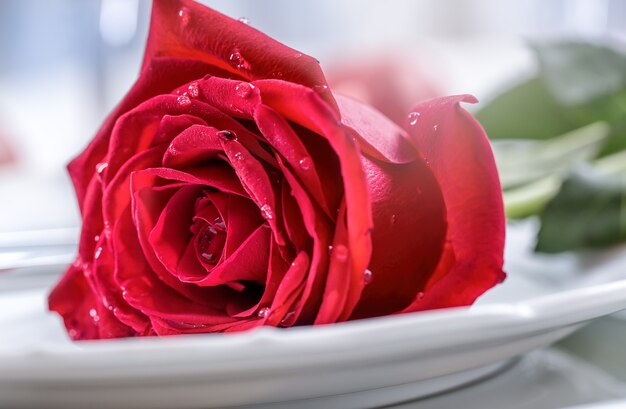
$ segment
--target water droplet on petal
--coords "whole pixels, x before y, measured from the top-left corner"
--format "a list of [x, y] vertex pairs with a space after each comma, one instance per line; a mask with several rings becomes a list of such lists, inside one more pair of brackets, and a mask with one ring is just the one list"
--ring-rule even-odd
[[420, 115], [420, 113], [418, 112], [410, 112], [408, 115], [409, 124], [413, 126], [414, 125], [416, 125], [419, 119]]
[[245, 98], [249, 97], [255, 87], [251, 84], [247, 82], [241, 82], [235, 87], [235, 91], [237, 95], [243, 98]]
[[309, 157], [305, 157], [301, 159], [300, 158], [299, 164], [300, 168], [305, 171], [307, 171], [311, 169], [312, 165], [312, 159]]
[[244, 156], [242, 152], [236, 152], [234, 156], [235, 158], [236, 159], [240, 161], [244, 159]]
[[291, 311], [286, 314], [285, 315], [280, 322], [280, 324], [285, 325], [291, 325], [292, 323], [290, 322], [294, 316], [295, 315], [295, 311]]
[[301, 53], [296, 53], [294, 56], [294, 58], [300, 58], [304, 55]]
[[417, 295], [418, 300], [422, 300], [424, 298], [424, 294], [423, 292], [419, 292]]
[[185, 94], [181, 95], [177, 98], [177, 100], [178, 104], [181, 106], [187, 106], [191, 104], [191, 99]]
[[329, 89], [327, 85], [316, 85], [312, 87], [313, 90], [319, 93], [323, 92]]
[[108, 167], [108, 162], [101, 162], [96, 165], [96, 171], [98, 174], [102, 174], [104, 170]]
[[200, 251], [200, 256], [208, 262], [212, 262], [216, 260], [216, 256], [213, 251], [211, 244], [216, 237], [218, 233], [214, 227], [209, 225], [204, 230], [199, 238], [198, 247], [199, 253]]
[[200, 254], [206, 261], [210, 262], [214, 261], [215, 257], [213, 253], [208, 253], [204, 252]]
[[199, 96], [199, 87], [197, 82], [192, 82], [188, 87], [188, 92], [191, 97], [195, 98]]
[[217, 131], [217, 136], [222, 139], [228, 141], [233, 141], [237, 140], [237, 136], [236, 133], [233, 132], [228, 130]]
[[179, 10], [178, 14], [179, 18], [184, 29], [189, 23], [190, 19], [190, 15], [189, 11], [187, 7], [183, 7]]
[[332, 253], [333, 257], [337, 259], [337, 260], [341, 262], [345, 262], [348, 258], [349, 254], [349, 250], [346, 246], [342, 244], [338, 244], [333, 248]]
[[270, 309], [266, 307], [264, 307], [259, 310], [257, 314], [260, 318], [265, 318], [269, 315]]
[[72, 339], [76, 339], [78, 335], [78, 333], [75, 329], [71, 329], [68, 332], [68, 334]]
[[373, 274], [371, 270], [367, 269], [364, 272], [363, 278], [364, 280], [365, 285], [366, 285], [370, 284], [373, 278]]
[[97, 260], [101, 256], [103, 249], [102, 247], [98, 247], [95, 251], [94, 255], [94, 259]]
[[100, 235], [95, 235], [94, 237], [94, 241], [97, 242], [100, 240]]
[[333, 246], [331, 245], [329, 245], [328, 248], [328, 254], [331, 255], [333, 250]]
[[217, 216], [213, 221], [213, 224], [217, 227], [221, 229], [225, 229], [226, 226], [225, 225], [224, 221], [221, 217]]
[[169, 154], [173, 155], [177, 155], [178, 152], [173, 143], [172, 143], [168, 146], [168, 150]]
[[273, 219], [273, 212], [271, 206], [267, 204], [264, 204], [261, 208], [261, 210], [262, 214], [265, 219], [269, 220]]
[[95, 323], [99, 322], [100, 318], [98, 315], [97, 310], [93, 309], [90, 309], [89, 312], [89, 314], [92, 319]]
[[248, 63], [244, 58], [238, 48], [234, 48], [232, 52], [229, 57], [229, 61], [231, 65], [232, 66], [238, 69], [243, 69], [247, 70], [251, 69]]
[[250, 23], [249, 19], [245, 17], [241, 17], [237, 20], [240, 22], [244, 24], [249, 25]]
[[391, 217], [390, 222], [391, 220], [391, 224], [395, 224], [397, 220], [397, 215], [395, 214], [394, 213]]
[[433, 128], [434, 131], [436, 132], [438, 129], [438, 125], [434, 125]]

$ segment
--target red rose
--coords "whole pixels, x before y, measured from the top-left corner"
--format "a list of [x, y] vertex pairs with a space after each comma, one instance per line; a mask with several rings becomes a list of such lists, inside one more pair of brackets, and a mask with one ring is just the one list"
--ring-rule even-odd
[[83, 218], [78, 257], [49, 296], [50, 308], [62, 315], [72, 339], [81, 339], [243, 330], [262, 325], [284, 326], [320, 324], [434, 308], [466, 305], [502, 279], [504, 222], [500, 188], [490, 148], [481, 127], [458, 103], [474, 101], [470, 96], [449, 97], [422, 103], [409, 116], [405, 131], [368, 106], [331, 94], [316, 60], [272, 40], [256, 30], [188, 0], [155, 1], [147, 50], [139, 79], [84, 152], [69, 165]]

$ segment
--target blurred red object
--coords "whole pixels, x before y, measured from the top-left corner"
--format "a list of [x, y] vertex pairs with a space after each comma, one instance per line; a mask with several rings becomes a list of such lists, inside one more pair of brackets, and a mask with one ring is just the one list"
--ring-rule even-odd
[[358, 58], [340, 59], [344, 61], [350, 61], [350, 64], [334, 65], [330, 64], [326, 70], [330, 87], [333, 91], [353, 98], [375, 107], [386, 116], [398, 124], [403, 126], [411, 108], [420, 101], [437, 97], [442, 95], [437, 80], [432, 72], [433, 66], [426, 67], [422, 64], [386, 53], [372, 54]]
[[16, 159], [15, 155], [3, 133], [0, 130], [0, 166], [7, 165], [13, 163], [17, 160]]

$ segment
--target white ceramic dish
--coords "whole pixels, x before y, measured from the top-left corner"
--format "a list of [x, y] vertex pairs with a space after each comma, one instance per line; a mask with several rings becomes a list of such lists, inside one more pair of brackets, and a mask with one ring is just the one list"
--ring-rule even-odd
[[[473, 307], [381, 318], [321, 327], [284, 330], [266, 328], [242, 334], [122, 340], [73, 344], [68, 341], [57, 318], [45, 311], [46, 287], [44, 278], [34, 278], [31, 284], [0, 293], [0, 407], [46, 407], [79, 408], [91, 406], [118, 408], [224, 408], [228, 407], [317, 408], [371, 408], [437, 393], [489, 375], [506, 366], [507, 360], [560, 339], [588, 321], [626, 308], [626, 252], [619, 251], [581, 258], [577, 256], [539, 257], [530, 255], [534, 224], [510, 225], [507, 253], [508, 280]], [[5, 288], [9, 288], [12, 277], [5, 276]]]

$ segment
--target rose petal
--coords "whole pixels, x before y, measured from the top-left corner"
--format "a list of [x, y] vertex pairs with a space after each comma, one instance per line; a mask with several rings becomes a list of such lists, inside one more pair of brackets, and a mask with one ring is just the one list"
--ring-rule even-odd
[[387, 315], [401, 310], [411, 303], [419, 292], [423, 291], [426, 283], [440, 259], [446, 235], [446, 211], [444, 201], [437, 181], [430, 170], [420, 158], [412, 163], [396, 164], [364, 157], [362, 162], [366, 173], [371, 196], [374, 225], [372, 234], [373, 252], [369, 267], [372, 281], [365, 287], [361, 300], [354, 312], [353, 319]]
[[263, 102], [278, 111], [287, 119], [295, 122], [325, 137], [336, 152], [341, 164], [341, 173], [344, 183], [347, 211], [348, 241], [351, 253], [353, 268], [358, 274], [362, 274], [368, 266], [372, 250], [369, 233], [372, 226], [372, 218], [370, 210], [370, 202], [365, 181], [365, 176], [360, 161], [360, 151], [346, 129], [341, 126], [338, 115], [313, 91], [297, 85], [274, 80], [262, 80], [254, 82], [261, 92]]
[[[412, 311], [434, 308], [466, 305], [470, 304], [485, 291], [504, 279], [506, 275], [502, 272], [504, 237], [504, 215], [500, 184], [491, 149], [485, 134], [479, 123], [466, 111], [460, 107], [460, 102], [476, 102], [474, 97], [463, 95], [436, 99], [420, 103], [412, 111], [420, 113], [420, 119], [414, 126], [408, 125], [408, 130], [415, 144], [430, 166], [441, 188], [447, 211], [448, 231], [446, 239], [449, 243], [438, 268], [451, 268], [447, 273], [436, 272], [426, 285], [423, 298], [419, 297], [403, 311]], [[453, 265], [449, 261], [451, 256], [457, 260]]]
[[370, 106], [341, 95], [335, 95], [340, 108], [343, 123], [356, 131], [356, 136], [364, 153], [378, 160], [385, 160], [394, 163], [406, 163], [414, 161], [419, 157], [416, 150], [411, 144], [407, 133], [392, 121]]
[[[81, 209], [89, 181], [94, 178], [96, 165], [103, 160], [107, 154], [112, 130], [119, 117], [144, 101], [154, 96], [167, 93], [178, 85], [206, 75], [210, 68], [207, 64], [197, 61], [168, 58], [154, 58], [143, 66], [141, 74], [136, 82], [124, 98], [107, 118], [95, 137], [89, 144], [85, 150], [68, 165], [68, 170], [75, 188], [78, 201]], [[103, 172], [108, 173], [108, 169]]]
[[271, 146], [283, 157], [285, 162], [289, 164], [295, 173], [309, 192], [328, 215], [332, 214], [329, 205], [323, 194], [320, 180], [316, 168], [316, 164], [311, 158], [304, 145], [285, 119], [270, 107], [263, 105], [259, 105], [254, 112], [254, 119], [260, 131]]
[[61, 278], [50, 294], [48, 300], [50, 310], [55, 311], [61, 315], [71, 338], [76, 340], [83, 339], [97, 339], [99, 335], [98, 327], [89, 314], [90, 310], [97, 308], [98, 303], [87, 283], [83, 274], [83, 268], [79, 265], [71, 265]]
[[213, 66], [231, 73], [231, 75], [220, 75], [225, 78], [236, 76], [250, 80], [270, 78], [276, 78], [311, 87], [319, 87], [325, 100], [336, 110], [336, 106], [331, 93], [327, 91], [326, 81], [317, 61], [272, 39], [254, 28], [232, 19], [192, 1], [182, 0], [155, 0], [153, 4], [152, 18], [143, 66], [146, 66], [153, 58], [163, 56], [189, 58], [206, 62]]
[[285, 244], [284, 229], [280, 222], [278, 215], [280, 210], [277, 206], [276, 194], [265, 169], [261, 163], [257, 160], [239, 143], [235, 140], [222, 140], [221, 143], [226, 154], [230, 161], [231, 165], [237, 174], [242, 184], [254, 202], [258, 205], [262, 216], [266, 219], [274, 234], [274, 238], [280, 246]]

